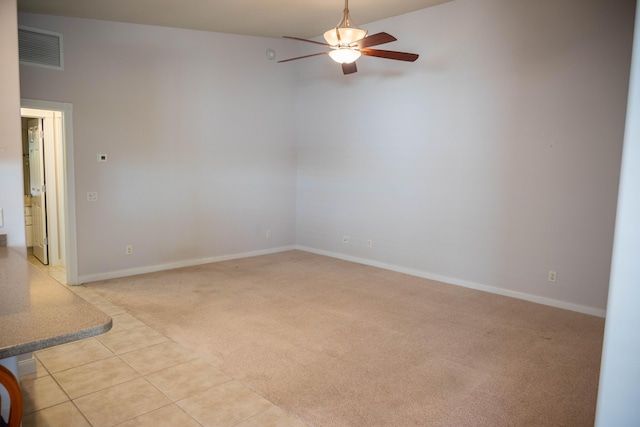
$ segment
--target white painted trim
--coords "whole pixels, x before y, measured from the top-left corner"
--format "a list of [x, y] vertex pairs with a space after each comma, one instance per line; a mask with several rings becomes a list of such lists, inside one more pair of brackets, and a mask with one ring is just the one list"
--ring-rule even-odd
[[28, 99], [23, 98], [21, 101], [21, 108], [28, 108], [42, 110], [58, 111], [62, 112], [62, 119], [64, 140], [63, 153], [64, 181], [62, 185], [65, 190], [65, 196], [62, 208], [64, 215], [64, 228], [66, 232], [65, 249], [65, 256], [67, 283], [72, 285], [79, 284], [78, 278], [77, 257], [76, 220], [75, 214], [76, 210], [75, 205], [75, 179], [74, 170], [72, 113], [73, 109], [72, 104], [58, 102]]
[[308, 252], [362, 264], [432, 280], [464, 287], [519, 299], [545, 305], [600, 317], [605, 318], [607, 310], [584, 306], [544, 297], [513, 291], [492, 286], [475, 283], [451, 277], [443, 276], [420, 270], [412, 269], [399, 266], [327, 251], [319, 250], [303, 246], [296, 246], [296, 249]]
[[[56, 169], [56, 183], [57, 197], [60, 210], [64, 208], [66, 195], [64, 187], [65, 173], [63, 160], [65, 151], [64, 142], [64, 137], [63, 114], [59, 111], [53, 111], [56, 144], [55, 145], [55, 156], [59, 163]], [[58, 234], [57, 238], [59, 258], [57, 265], [61, 265], [66, 267], [66, 252], [67, 236], [65, 226], [65, 222], [58, 219], [57, 228]]]
[[26, 375], [33, 374], [37, 372], [37, 366], [35, 358], [31, 357], [33, 358], [18, 361], [18, 372], [19, 378]]
[[221, 256], [181, 261], [170, 263], [150, 266], [89, 275], [78, 276], [79, 283], [84, 283], [130, 276], [186, 267], [218, 262], [251, 257], [278, 253], [297, 249], [294, 245], [269, 249], [236, 254], [224, 255]]

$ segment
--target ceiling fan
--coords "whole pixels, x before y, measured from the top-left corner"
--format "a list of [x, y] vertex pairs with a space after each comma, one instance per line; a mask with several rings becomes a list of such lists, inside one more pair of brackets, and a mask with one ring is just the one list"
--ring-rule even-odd
[[345, 6], [342, 19], [337, 26], [324, 33], [325, 43], [295, 37], [283, 36], [286, 38], [315, 44], [331, 48], [331, 50], [303, 56], [277, 61], [280, 63], [327, 54], [336, 62], [341, 63], [344, 75], [357, 72], [355, 61], [362, 55], [412, 62], [418, 60], [419, 54], [375, 49], [368, 49], [371, 47], [395, 41], [398, 39], [387, 33], [383, 32], [367, 36], [367, 31], [360, 28], [351, 21], [348, 5], [348, 0], [345, 0]]

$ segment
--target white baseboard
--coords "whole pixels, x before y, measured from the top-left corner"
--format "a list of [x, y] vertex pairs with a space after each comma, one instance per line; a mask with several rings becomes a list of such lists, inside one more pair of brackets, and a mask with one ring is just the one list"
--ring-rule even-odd
[[425, 271], [402, 267], [395, 265], [318, 249], [297, 245], [282, 247], [250, 252], [198, 259], [177, 262], [89, 275], [79, 276], [79, 283], [84, 283], [130, 276], [179, 268], [270, 254], [293, 250], [299, 250], [357, 263], [394, 271], [414, 276], [492, 293], [577, 312], [604, 318], [607, 310], [584, 306], [554, 299], [500, 288], [436, 274]]
[[606, 315], [606, 310], [571, 303], [550, 298], [533, 295], [467, 281], [451, 277], [442, 276], [428, 272], [375, 261], [346, 255], [338, 253], [320, 250], [302, 246], [296, 246], [295, 249], [326, 256], [398, 272], [418, 277], [460, 286], [524, 300], [557, 308], [559, 308], [604, 318]]
[[171, 263], [156, 265], [96, 274], [79, 276], [78, 280], [79, 284], [92, 282], [136, 275], [155, 272], [179, 268], [231, 260], [270, 254], [282, 252], [296, 249], [296, 246], [287, 246], [283, 247], [275, 248], [257, 251], [213, 257], [182, 261]]
[[36, 373], [37, 367], [35, 358], [31, 357], [30, 359], [20, 360], [18, 362], [18, 373], [19, 377], [21, 377], [30, 374]]

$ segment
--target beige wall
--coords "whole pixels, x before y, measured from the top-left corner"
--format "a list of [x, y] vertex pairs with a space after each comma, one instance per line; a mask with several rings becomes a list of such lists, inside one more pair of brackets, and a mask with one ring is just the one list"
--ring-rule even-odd
[[25, 248], [24, 203], [22, 192], [22, 156], [18, 54], [16, 0], [0, 0], [0, 59], [0, 76], [0, 141], [0, 206], [3, 210], [4, 226], [0, 228], [0, 234], [6, 234], [8, 246], [19, 248]]
[[[64, 71], [21, 65], [21, 97], [73, 104], [73, 121], [77, 246], [80, 282], [219, 259], [228, 256], [274, 250], [295, 245], [295, 68], [267, 60], [266, 50], [273, 47], [279, 55], [294, 54], [295, 44], [284, 40], [38, 15], [21, 15], [19, 23], [64, 34]], [[98, 192], [97, 202], [87, 202], [87, 192]], [[107, 163], [97, 163], [97, 153], [109, 155]], [[133, 245], [133, 255], [125, 255], [126, 245]]]

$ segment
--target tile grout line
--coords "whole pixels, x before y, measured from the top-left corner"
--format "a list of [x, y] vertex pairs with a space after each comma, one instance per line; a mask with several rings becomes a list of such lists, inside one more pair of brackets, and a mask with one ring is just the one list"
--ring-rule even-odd
[[[52, 373], [50, 373], [51, 378], [55, 381], [59, 388], [64, 392], [67, 397], [69, 401], [75, 401], [75, 400], [107, 389], [116, 385], [123, 384], [134, 379], [124, 381], [120, 383], [109, 386], [92, 391], [88, 393], [77, 396], [75, 398], [71, 398], [67, 392]], [[114, 354], [114, 355], [106, 358], [97, 360], [60, 371], [55, 374], [86, 366], [92, 363], [98, 362], [110, 359], [117, 358], [118, 356]], [[136, 374], [140, 376], [137, 371], [134, 370]]]
[[[103, 360], [117, 355], [109, 348], [101, 342], [94, 337], [87, 338], [67, 343], [44, 350], [39, 351], [34, 353], [34, 356], [37, 357], [40, 363], [50, 375], [51, 375], [66, 371], [70, 369], [87, 365], [96, 361]], [[39, 358], [37, 353], [45, 352], [50, 349], [58, 348], [62, 348], [68, 346], [77, 345], [78, 343], [87, 342], [91, 340], [96, 340], [109, 351], [113, 354], [111, 356], [78, 365], [72, 366], [74, 367], [64, 369], [54, 372], [52, 372], [44, 366], [44, 363]]]
[[67, 401], [58, 403], [47, 407], [41, 408], [28, 414], [23, 414], [25, 415], [34, 414], [41, 411], [69, 402], [75, 407], [78, 412], [89, 425], [93, 427], [93, 426], [89, 421], [86, 416], [75, 403], [74, 401], [53, 375], [46, 367], [38, 357], [36, 353], [32, 354], [38, 361], [42, 367], [47, 373], [58, 387], [64, 394], [67, 398]]

